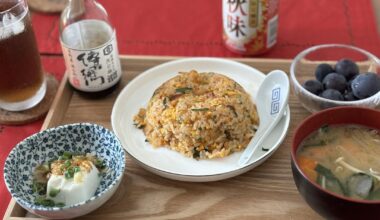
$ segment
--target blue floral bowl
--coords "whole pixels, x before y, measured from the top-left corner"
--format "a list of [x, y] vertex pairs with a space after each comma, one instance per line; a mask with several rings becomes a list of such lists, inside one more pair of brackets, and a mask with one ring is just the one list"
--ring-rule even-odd
[[[30, 212], [43, 217], [53, 219], [74, 218], [88, 213], [96, 209], [106, 202], [114, 193], [118, 187], [122, 179], [125, 168], [125, 155], [123, 147], [117, 138], [112, 132], [101, 126], [94, 124], [82, 123], [72, 124], [46, 130], [31, 136], [21, 142], [15, 146], [6, 159], [4, 169], [4, 175], [5, 183], [9, 191], [18, 204]], [[59, 157], [64, 151], [82, 153], [88, 153], [95, 152], [97, 157], [102, 159], [108, 168], [101, 178], [101, 182], [94, 196], [88, 200], [71, 206], [57, 207], [47, 207], [35, 204], [34, 202], [38, 194], [32, 191], [33, 172], [36, 166], [52, 159]]]

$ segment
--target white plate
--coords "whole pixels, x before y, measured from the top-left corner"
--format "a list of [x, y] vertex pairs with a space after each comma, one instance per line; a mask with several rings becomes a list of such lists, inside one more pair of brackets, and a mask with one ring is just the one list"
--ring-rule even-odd
[[214, 181], [229, 178], [243, 173], [259, 165], [272, 155], [285, 138], [288, 128], [290, 120], [290, 112], [288, 106], [287, 113], [273, 131], [268, 139], [263, 143], [263, 147], [274, 146], [271, 151], [263, 152], [257, 158], [253, 158], [245, 167], [239, 167], [237, 162], [242, 152], [232, 154], [222, 159], [202, 160], [197, 160], [186, 157], [177, 152], [163, 147], [159, 148], [153, 148], [149, 143], [145, 142], [145, 136], [141, 130], [136, 128], [133, 124], [133, 116], [143, 107], [145, 108], [153, 93], [162, 83], [175, 76], [180, 71], [185, 71], [196, 70], [200, 72], [214, 72], [226, 75], [242, 85], [246, 91], [250, 94], [254, 102], [258, 88], [265, 77], [263, 73], [249, 66], [230, 60], [215, 58], [188, 58], [165, 63], [150, 69], [141, 74], [128, 84], [120, 93], [113, 107], [111, 119], [113, 129], [120, 140], [127, 153], [146, 169], [154, 173], [167, 178], [183, 181], [199, 182]]

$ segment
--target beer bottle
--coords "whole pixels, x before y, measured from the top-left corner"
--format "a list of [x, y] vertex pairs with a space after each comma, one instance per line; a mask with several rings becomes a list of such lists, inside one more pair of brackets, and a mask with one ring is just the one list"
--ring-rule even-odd
[[70, 0], [68, 5], [61, 15], [60, 30], [61, 45], [65, 61], [66, 69], [71, 86], [80, 93], [85, 96], [94, 98], [101, 97], [110, 93], [116, 88], [121, 78], [122, 73], [118, 54], [118, 50], [115, 30], [109, 21], [108, 16], [106, 11], [99, 3], [94, 0]]

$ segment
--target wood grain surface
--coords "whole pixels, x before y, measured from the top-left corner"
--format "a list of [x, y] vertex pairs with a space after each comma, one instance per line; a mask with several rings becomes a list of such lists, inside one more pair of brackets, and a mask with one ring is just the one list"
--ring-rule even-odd
[[18, 111], [14, 112], [0, 109], [0, 124], [5, 125], [20, 125], [30, 123], [34, 121], [38, 120], [44, 117], [49, 110], [56, 95], [57, 90], [58, 86], [58, 82], [55, 77], [50, 74], [46, 74], [46, 93], [44, 97], [39, 104], [32, 108], [22, 111]]
[[[94, 212], [80, 218], [93, 220], [112, 219], [229, 219], [321, 219], [302, 199], [295, 186], [292, 176], [290, 165], [290, 156], [291, 138], [296, 127], [309, 114], [299, 103], [292, 93], [290, 97], [291, 117], [291, 123], [286, 139], [273, 156], [260, 166], [242, 175], [222, 181], [205, 183], [193, 183], [170, 180], [161, 177], [144, 170], [127, 155], [127, 166], [122, 183], [113, 197], [104, 205]], [[122, 67], [124, 71], [122, 82], [116, 91], [106, 98], [97, 100], [88, 100], [71, 91], [70, 87], [66, 84], [61, 85], [52, 108], [47, 117], [43, 129], [63, 124], [79, 122], [90, 122], [97, 123], [111, 129], [110, 117], [113, 104], [120, 90], [134, 77], [147, 69], [156, 65], [177, 58], [169, 57], [143, 57], [129, 56], [122, 58]], [[238, 59], [238, 61], [248, 64], [266, 73], [274, 69], [279, 69], [289, 72], [291, 60]], [[4, 218], [8, 220], [35, 219], [33, 215], [29, 214], [12, 200]]]

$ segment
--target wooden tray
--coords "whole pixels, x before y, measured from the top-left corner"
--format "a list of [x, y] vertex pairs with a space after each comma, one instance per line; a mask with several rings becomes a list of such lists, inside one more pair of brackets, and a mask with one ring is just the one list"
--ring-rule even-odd
[[[123, 181], [114, 196], [105, 204], [97, 210], [79, 219], [173, 219], [180, 218], [203, 219], [314, 219], [320, 218], [303, 200], [297, 190], [293, 180], [290, 165], [290, 156], [291, 138], [298, 123], [310, 114], [299, 104], [295, 96], [290, 94], [291, 120], [290, 129], [284, 142], [271, 158], [258, 167], [240, 176], [222, 181], [206, 183], [192, 183], [175, 181], [163, 178], [144, 170], [134, 162], [131, 158], [127, 156], [127, 167]], [[177, 58], [179, 57], [148, 57], [122, 56], [121, 61], [124, 72], [122, 83], [114, 93], [104, 99], [90, 100], [84, 98], [72, 91], [65, 76], [62, 82], [52, 107], [43, 125], [42, 130], [48, 128], [64, 124], [79, 122], [91, 122], [99, 124], [111, 129], [110, 117], [113, 104], [120, 91], [133, 77], [154, 66]], [[266, 74], [275, 68], [289, 72], [291, 60], [261, 59], [234, 59], [259, 69]], [[38, 218], [29, 213], [21, 207], [12, 199], [4, 217], [7, 220], [30, 220]]]

